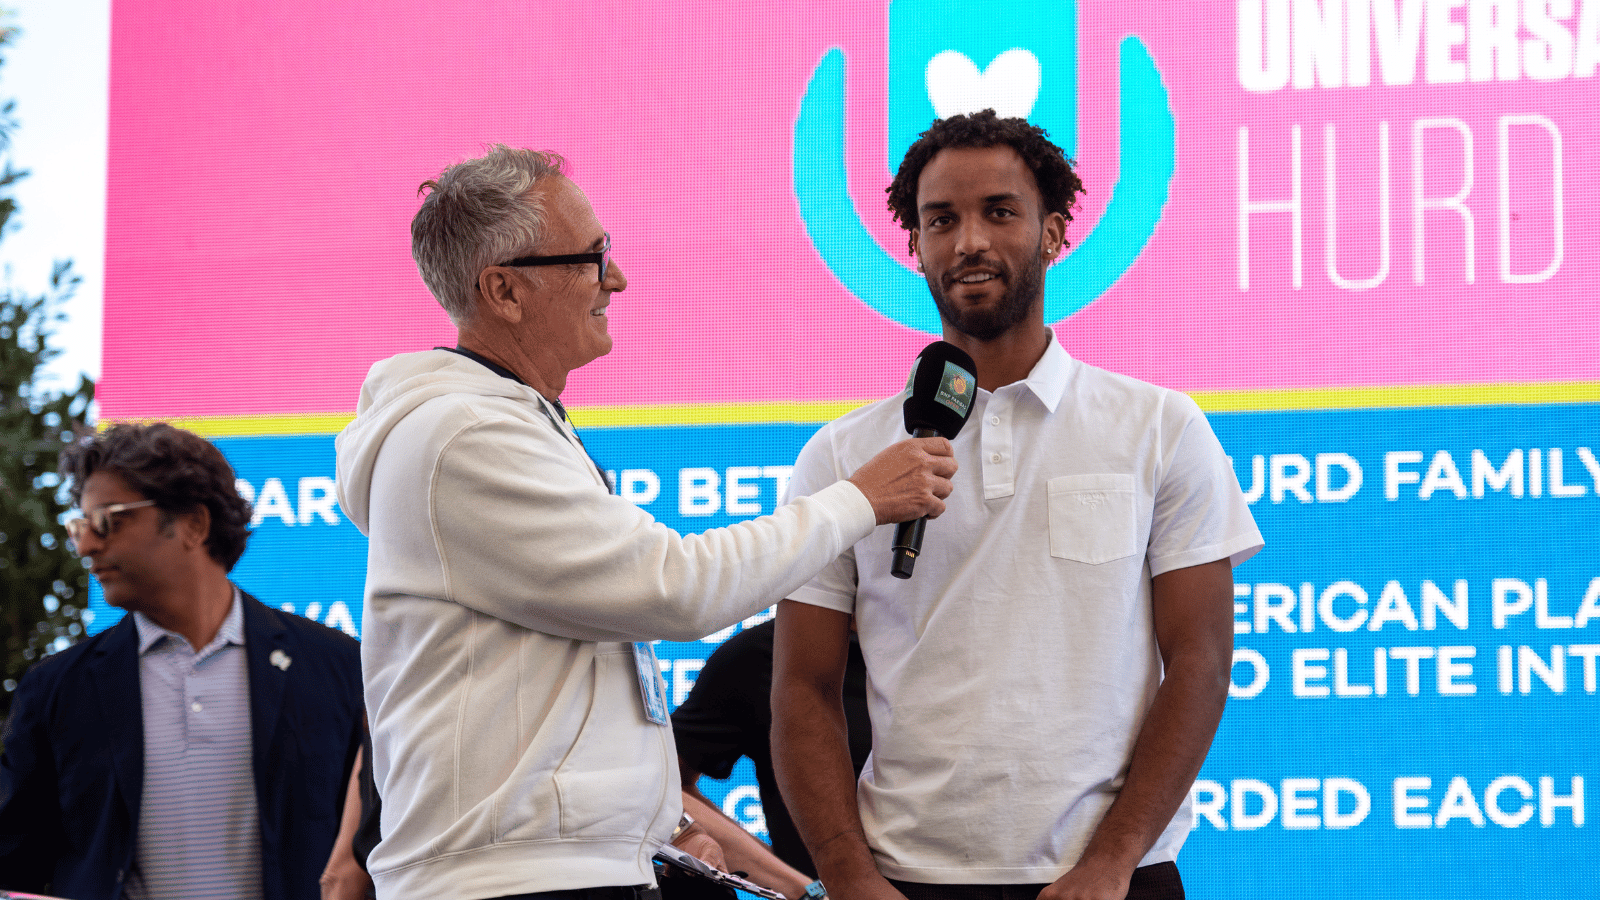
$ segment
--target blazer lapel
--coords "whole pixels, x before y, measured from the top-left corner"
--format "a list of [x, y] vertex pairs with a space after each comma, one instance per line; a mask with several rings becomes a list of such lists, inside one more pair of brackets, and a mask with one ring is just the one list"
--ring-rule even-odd
[[100, 721], [109, 725], [112, 760], [118, 791], [134, 822], [138, 821], [144, 769], [144, 742], [137, 628], [130, 613], [109, 630], [88, 665], [100, 706]]
[[248, 594], [241, 591], [244, 607], [244, 625], [252, 719], [253, 764], [258, 788], [263, 784], [262, 774], [269, 771], [269, 753], [274, 741], [284, 694], [295, 652], [289, 633], [281, 619], [282, 613], [272, 610]]

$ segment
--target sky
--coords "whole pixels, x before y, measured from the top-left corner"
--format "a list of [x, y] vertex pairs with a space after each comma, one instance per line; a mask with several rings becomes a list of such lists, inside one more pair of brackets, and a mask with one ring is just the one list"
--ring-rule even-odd
[[110, 0], [0, 0], [0, 6], [12, 12], [4, 21], [21, 29], [21, 34], [1, 53], [0, 98], [15, 101], [13, 115], [17, 122], [6, 157], [14, 168], [30, 171], [11, 191], [20, 206], [0, 244], [0, 282], [32, 295], [45, 292], [54, 261], [69, 259], [83, 280], [67, 311], [70, 321], [58, 327], [54, 344], [64, 352], [45, 372], [46, 385], [61, 389], [75, 386], [79, 373], [98, 379], [101, 362], [101, 314], [103, 291]]

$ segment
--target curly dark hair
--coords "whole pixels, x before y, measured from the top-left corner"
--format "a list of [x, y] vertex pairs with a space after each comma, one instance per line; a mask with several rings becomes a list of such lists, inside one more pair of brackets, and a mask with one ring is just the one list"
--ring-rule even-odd
[[238, 493], [232, 466], [215, 446], [199, 436], [166, 423], [118, 425], [64, 449], [60, 455], [60, 473], [71, 478], [71, 495], [75, 506], [81, 503], [82, 490], [88, 478], [97, 472], [116, 474], [144, 498], [153, 500], [166, 518], [204, 506], [210, 513], [210, 530], [205, 544], [210, 557], [230, 572], [244, 552], [249, 535], [252, 505]]
[[917, 195], [920, 177], [925, 167], [940, 150], [951, 148], [983, 148], [1005, 145], [1015, 150], [1034, 175], [1041, 195], [1043, 214], [1060, 213], [1070, 223], [1077, 198], [1084, 190], [1082, 182], [1061, 149], [1049, 140], [1047, 131], [1020, 118], [1001, 118], [990, 108], [976, 113], [957, 115], [935, 121], [908, 150], [887, 192], [887, 204], [897, 222], [909, 232], [918, 228]]

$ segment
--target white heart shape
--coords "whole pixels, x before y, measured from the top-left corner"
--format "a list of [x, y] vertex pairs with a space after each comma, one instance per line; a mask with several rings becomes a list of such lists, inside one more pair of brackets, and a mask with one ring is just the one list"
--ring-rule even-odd
[[928, 95], [937, 116], [941, 118], [993, 108], [999, 116], [1025, 118], [1031, 113], [1041, 85], [1041, 67], [1036, 57], [1028, 49], [1018, 47], [1000, 53], [981, 74], [971, 59], [958, 51], [947, 50], [935, 55], [928, 63], [925, 74]]

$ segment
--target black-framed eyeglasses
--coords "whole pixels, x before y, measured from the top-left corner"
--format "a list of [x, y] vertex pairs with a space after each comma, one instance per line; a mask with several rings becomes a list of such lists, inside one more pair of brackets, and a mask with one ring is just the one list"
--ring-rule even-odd
[[498, 265], [508, 267], [567, 265], [593, 263], [598, 266], [598, 280], [604, 282], [609, 262], [609, 254], [611, 247], [611, 239], [609, 233], [604, 233], [604, 245], [599, 251], [586, 253], [543, 256], [530, 256], [520, 257]]
[[156, 500], [145, 500], [137, 502], [107, 505], [87, 511], [84, 516], [69, 520], [65, 524], [70, 540], [77, 542], [90, 531], [102, 539], [110, 535], [115, 526], [115, 515], [128, 511], [156, 505]]

